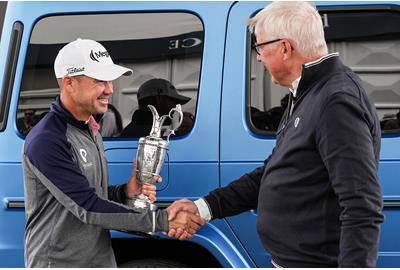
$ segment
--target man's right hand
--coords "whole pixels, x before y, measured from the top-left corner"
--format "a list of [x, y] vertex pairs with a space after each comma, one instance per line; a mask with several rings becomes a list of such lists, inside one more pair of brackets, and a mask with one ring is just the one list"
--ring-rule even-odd
[[174, 202], [171, 206], [166, 209], [168, 214], [169, 226], [168, 237], [175, 237], [181, 240], [185, 240], [193, 236], [205, 223], [204, 219], [200, 217], [197, 207], [193, 202], [186, 199], [182, 199], [182, 200]]
[[197, 207], [195, 203], [194, 202], [187, 199], [182, 199], [178, 201], [176, 201], [169, 206], [167, 210], [168, 212], [168, 219], [170, 222], [173, 218], [174, 219], [178, 212], [182, 211], [186, 211], [194, 214], [199, 216], [200, 215]]

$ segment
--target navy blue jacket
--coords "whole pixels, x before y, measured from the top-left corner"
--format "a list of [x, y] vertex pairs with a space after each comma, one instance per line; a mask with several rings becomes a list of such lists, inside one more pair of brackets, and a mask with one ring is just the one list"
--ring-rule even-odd
[[347, 67], [343, 65], [337, 54], [331, 54], [312, 64], [303, 66], [303, 70], [291, 116], [282, 120], [279, 129], [275, 148], [263, 166], [245, 175], [223, 188], [215, 190], [205, 197], [214, 218], [220, 218], [237, 214], [247, 210], [256, 208], [258, 213], [257, 227], [259, 235], [264, 246], [272, 255], [274, 262], [284, 267], [374, 267], [376, 263], [380, 228], [380, 224], [383, 220], [381, 191], [377, 175], [380, 147], [380, 126], [376, 110], [362, 86], [359, 78]]

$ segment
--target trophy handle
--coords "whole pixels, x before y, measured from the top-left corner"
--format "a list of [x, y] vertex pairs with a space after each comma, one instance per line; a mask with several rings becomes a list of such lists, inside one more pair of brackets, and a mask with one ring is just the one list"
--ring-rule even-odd
[[161, 129], [164, 122], [169, 115], [165, 115], [160, 117], [155, 107], [151, 105], [148, 105], [148, 107], [151, 111], [153, 116], [153, 119], [152, 128], [149, 135], [153, 137], [157, 137], [157, 138], [161, 137]]
[[167, 142], [169, 142], [169, 137], [173, 134], [175, 134], [175, 130], [177, 130], [181, 125], [183, 121], [183, 114], [182, 109], [180, 104], [177, 104], [175, 108], [172, 108], [169, 112], [168, 116], [172, 121], [173, 119], [173, 114], [174, 112], [178, 113], [179, 117], [179, 121], [175, 128], [167, 131]]

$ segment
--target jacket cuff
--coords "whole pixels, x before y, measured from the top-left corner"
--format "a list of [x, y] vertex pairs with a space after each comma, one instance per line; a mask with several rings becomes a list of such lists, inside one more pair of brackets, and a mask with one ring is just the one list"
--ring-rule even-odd
[[201, 198], [195, 201], [194, 202], [198, 209], [200, 216], [207, 222], [209, 222], [211, 219], [212, 221], [212, 214], [210, 210], [210, 208], [207, 202], [204, 198]]
[[127, 184], [125, 183], [121, 185], [120, 195], [121, 197], [121, 201], [124, 202], [129, 198], [127, 192], [126, 188]]
[[209, 195], [206, 196], [202, 198], [206, 203], [210, 212], [211, 216], [211, 220], [215, 219], [220, 217], [220, 213], [218, 205], [218, 200], [213, 196], [209, 194]]
[[169, 224], [167, 211], [164, 209], [156, 212], [156, 216], [155, 221], [156, 219], [156, 224], [155, 231], [168, 232], [169, 230]]

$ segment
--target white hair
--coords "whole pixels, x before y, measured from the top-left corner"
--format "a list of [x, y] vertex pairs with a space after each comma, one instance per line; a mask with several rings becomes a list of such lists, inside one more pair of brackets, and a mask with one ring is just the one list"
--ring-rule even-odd
[[268, 5], [249, 21], [249, 27], [250, 31], [255, 33], [255, 35], [262, 34], [269, 38], [266, 41], [275, 39], [284, 38], [289, 40], [300, 54], [305, 57], [320, 57], [327, 54], [328, 51], [324, 35], [322, 20], [316, 8], [307, 2], [297, 1], [277, 1]]

